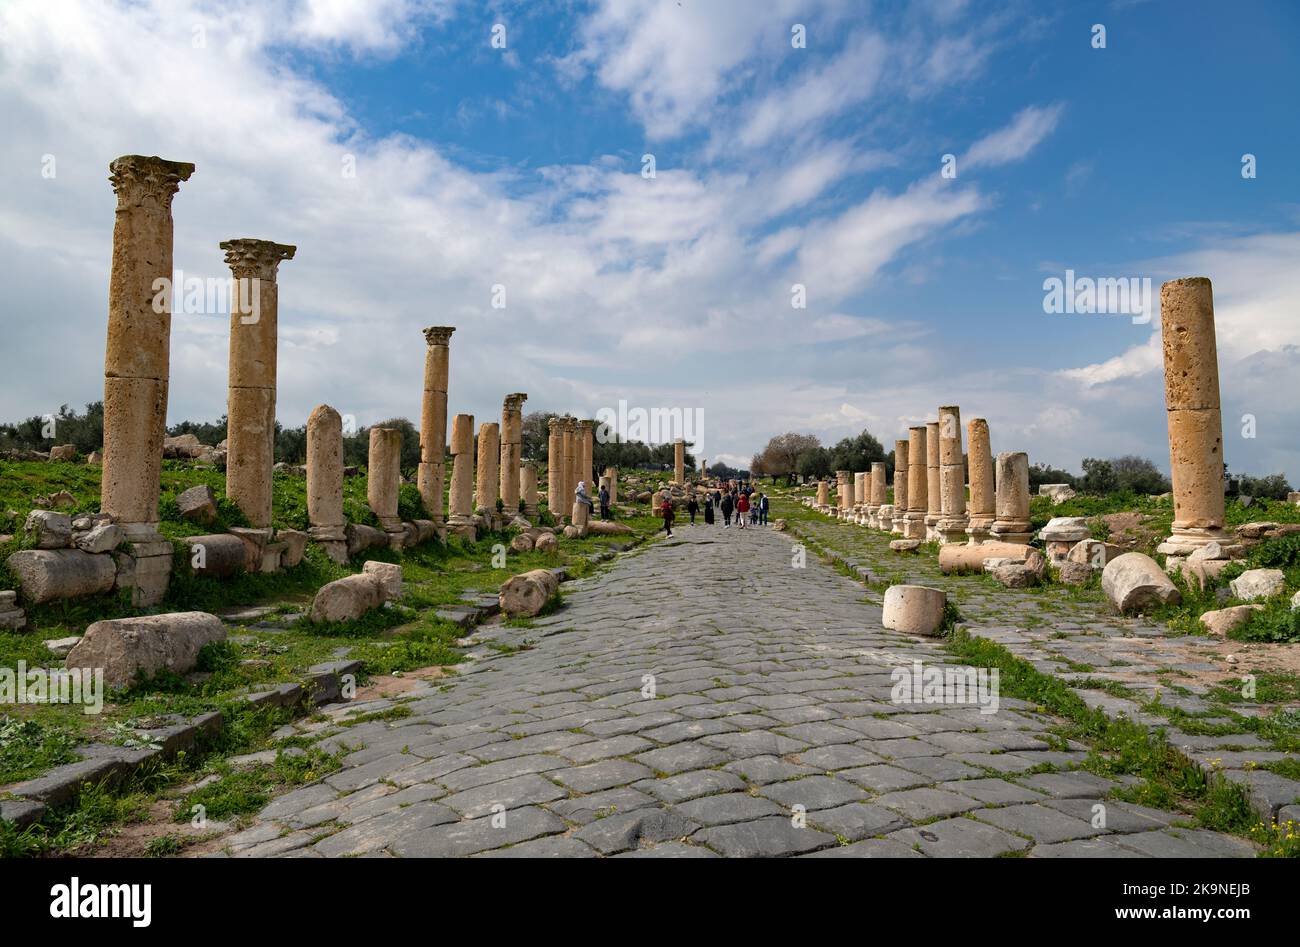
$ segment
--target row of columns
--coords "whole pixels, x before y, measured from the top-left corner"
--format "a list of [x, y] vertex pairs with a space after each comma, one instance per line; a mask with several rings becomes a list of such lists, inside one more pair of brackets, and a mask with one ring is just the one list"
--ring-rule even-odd
[[[548, 435], [548, 507], [557, 521], [572, 510], [573, 498], [580, 482], [585, 483], [588, 495], [594, 497], [597, 492], [593, 484], [594, 442], [594, 422], [590, 420], [579, 420], [567, 416], [550, 419]], [[616, 470], [608, 468], [605, 476], [611, 478], [611, 502], [616, 497]]]

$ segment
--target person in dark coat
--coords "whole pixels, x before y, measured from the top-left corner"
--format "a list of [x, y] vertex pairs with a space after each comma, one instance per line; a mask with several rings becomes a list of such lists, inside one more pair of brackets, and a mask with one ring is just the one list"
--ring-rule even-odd
[[704, 521], [706, 525], [715, 525], [714, 504], [713, 496], [706, 496], [704, 507]]
[[695, 520], [699, 507], [698, 501], [693, 494], [688, 501], [687, 506], [687, 511], [689, 515], [691, 525], [695, 525]]
[[661, 510], [664, 523], [663, 527], [668, 537], [672, 538], [672, 525], [675, 519], [671, 497], [665, 493]]
[[724, 528], [729, 527], [733, 508], [733, 500], [729, 493], [724, 495], [721, 501], [721, 508], [724, 520]]

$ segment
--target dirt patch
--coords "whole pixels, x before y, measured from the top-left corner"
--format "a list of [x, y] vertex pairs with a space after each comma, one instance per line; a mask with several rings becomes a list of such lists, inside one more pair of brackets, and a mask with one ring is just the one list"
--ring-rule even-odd
[[1135, 510], [1104, 515], [1100, 518], [1109, 530], [1109, 541], [1127, 549], [1141, 550], [1153, 547], [1160, 538], [1149, 524], [1152, 518]]
[[403, 672], [401, 677], [389, 675], [381, 677], [373, 677], [368, 685], [358, 688], [355, 700], [361, 701], [400, 696], [414, 688], [416, 682], [438, 680], [450, 675], [446, 667], [433, 666]]
[[[144, 820], [125, 824], [116, 829], [113, 834], [102, 841], [93, 849], [80, 854], [98, 858], [134, 858], [150, 856], [150, 844], [167, 836], [174, 836], [183, 841], [226, 834], [232, 829], [231, 825], [223, 823], [211, 823], [202, 831], [192, 828], [188, 822], [174, 822], [173, 817], [176, 804], [174, 800], [157, 800], [151, 804]], [[205, 846], [207, 850], [214, 850], [220, 846], [215, 839], [211, 842], [202, 842], [185, 848], [184, 853], [189, 854], [197, 850], [199, 846]]]

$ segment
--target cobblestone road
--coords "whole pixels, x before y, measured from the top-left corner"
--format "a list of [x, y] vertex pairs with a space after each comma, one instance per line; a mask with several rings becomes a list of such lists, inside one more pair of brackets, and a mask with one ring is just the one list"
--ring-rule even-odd
[[[892, 671], [915, 661], [943, 665], [942, 645], [887, 632], [861, 586], [809, 556], [805, 569], [792, 568], [792, 537], [766, 529], [679, 527], [676, 537], [622, 557], [602, 574], [566, 586], [566, 607], [527, 629], [481, 627], [480, 636], [531, 646], [508, 654], [491, 651], [450, 682], [430, 683], [405, 704], [413, 716], [361, 723], [322, 742], [327, 748], [354, 747], [340, 772], [272, 801], [252, 827], [225, 840], [233, 856], [723, 856], [906, 857], [1021, 854], [1037, 857], [1247, 856], [1253, 848], [1235, 837], [1173, 826], [1180, 816], [1104, 798], [1118, 784], [1075, 769], [1086, 751], [1047, 732], [1056, 721], [1005, 697], [994, 714], [975, 706], [891, 702]], [[387, 707], [381, 702], [332, 710], [335, 715]]]

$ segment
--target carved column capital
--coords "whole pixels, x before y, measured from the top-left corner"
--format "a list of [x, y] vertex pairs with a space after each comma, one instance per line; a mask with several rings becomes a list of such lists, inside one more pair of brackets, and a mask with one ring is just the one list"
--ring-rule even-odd
[[155, 156], [125, 155], [115, 159], [109, 164], [110, 174], [109, 180], [118, 199], [118, 209], [133, 206], [149, 205], [164, 210], [170, 209], [172, 199], [178, 190], [180, 183], [189, 179], [195, 169], [195, 164], [168, 160]]
[[281, 261], [293, 259], [296, 251], [296, 246], [279, 244], [272, 241], [249, 238], [241, 238], [221, 242], [219, 246], [225, 252], [225, 259], [235, 277], [274, 280], [277, 274], [278, 266]]
[[423, 331], [426, 341], [429, 346], [440, 345], [448, 345], [451, 335], [455, 332], [455, 327], [447, 326], [436, 326], [425, 328]]

